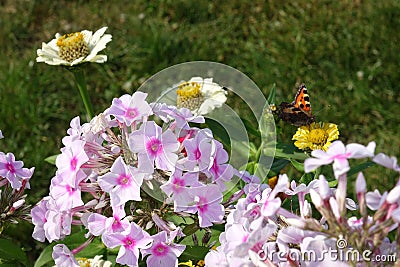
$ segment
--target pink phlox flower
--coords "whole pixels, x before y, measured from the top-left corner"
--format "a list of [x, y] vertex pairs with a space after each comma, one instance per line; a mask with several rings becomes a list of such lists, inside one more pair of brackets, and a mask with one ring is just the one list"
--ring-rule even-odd
[[73, 254], [68, 248], [68, 247], [63, 244], [58, 244], [53, 247], [52, 257], [54, 260], [57, 267], [78, 267], [80, 266], [76, 260]]
[[29, 169], [30, 175], [28, 178], [23, 178], [22, 181], [22, 188], [24, 189], [28, 189], [32, 188], [30, 186], [30, 180], [34, 173], [35, 169], [35, 167], [32, 167]]
[[102, 236], [102, 239], [106, 239], [106, 236], [110, 234], [122, 232], [126, 230], [131, 226], [127, 218], [125, 218], [126, 215], [124, 209], [124, 205], [122, 205], [117, 207], [113, 207], [113, 217], [107, 217], [103, 215], [97, 213], [93, 213], [89, 216], [87, 221], [87, 225], [89, 232], [95, 236]]
[[245, 171], [239, 171], [235, 174], [238, 176], [246, 183], [248, 184], [252, 183], [259, 184], [261, 183], [261, 181], [259, 177], [255, 175], [251, 175], [249, 172]]
[[293, 179], [290, 184], [290, 188], [288, 188], [285, 192], [286, 195], [298, 195], [302, 194], [303, 195], [308, 194], [310, 189], [318, 190], [319, 185], [318, 180], [313, 180], [307, 185], [303, 184], [305, 183], [297, 184]]
[[261, 182], [260, 178], [255, 175], [251, 175], [246, 171], [237, 171], [236, 175], [242, 179], [246, 184], [243, 188], [243, 190], [246, 195], [245, 199], [247, 204], [254, 203], [258, 202], [257, 201], [257, 197], [260, 197], [262, 192], [267, 188], [269, 188], [269, 184], [261, 184]]
[[[358, 206], [354, 200], [350, 198], [346, 197], [346, 192], [344, 191], [340, 191], [336, 188], [330, 188], [330, 190], [335, 197], [335, 200], [342, 199], [344, 199], [346, 208], [350, 210], [354, 210], [358, 209]], [[322, 193], [319, 194], [322, 196], [324, 196], [320, 194]]]
[[400, 184], [398, 183], [397, 183], [394, 188], [390, 190], [386, 198], [386, 202], [390, 205], [394, 205], [399, 206], [400, 204]]
[[151, 103], [150, 105], [154, 113], [160, 117], [166, 123], [172, 120], [176, 120], [171, 127], [172, 128], [189, 130], [190, 128], [189, 122], [194, 123], [204, 123], [205, 121], [204, 117], [195, 115], [187, 108], [183, 108], [179, 109], [174, 106], [170, 106], [164, 103]]
[[22, 185], [22, 181], [26, 179], [30, 180], [29, 179], [33, 174], [33, 169], [23, 168], [24, 163], [21, 161], [15, 161], [15, 157], [13, 153], [9, 153], [5, 154], [4, 153], [0, 153], [0, 176], [3, 177], [8, 180], [8, 181], [13, 189], [20, 189]]
[[199, 173], [195, 172], [187, 172], [183, 174], [182, 170], [176, 169], [174, 173], [170, 176], [169, 180], [164, 184], [159, 187], [168, 195], [168, 196], [181, 194], [180, 193], [184, 190], [184, 187], [195, 186], [201, 186], [201, 184], [198, 180]]
[[205, 121], [204, 117], [200, 115], [196, 115], [191, 112], [192, 111], [186, 108], [180, 108], [176, 114], [174, 118], [175, 118], [177, 126], [175, 126], [179, 129], [190, 129], [189, 123], [196, 123], [201, 124], [199, 123], [204, 123]]
[[220, 204], [222, 201], [222, 194], [218, 186], [213, 184], [209, 184], [199, 187], [190, 188], [187, 201], [186, 202], [190, 206], [184, 211], [191, 213], [198, 213], [200, 227], [206, 227], [211, 226], [215, 223], [219, 223], [222, 222], [224, 215], [224, 207]]
[[225, 250], [228, 251], [232, 251], [236, 249], [236, 247], [242, 244], [247, 242], [248, 239], [250, 234], [250, 230], [246, 229], [244, 225], [235, 223], [235, 224], [230, 225], [225, 231], [226, 232], [225, 236], [226, 240]]
[[210, 250], [206, 255], [204, 260], [205, 262], [205, 266], [225, 267], [229, 267], [230, 266], [227, 260], [227, 258], [226, 253], [222, 247], [219, 247], [215, 250]]
[[292, 226], [288, 226], [278, 231], [277, 237], [277, 241], [276, 241], [279, 248], [279, 251], [289, 252], [289, 244], [300, 244], [303, 240], [304, 238], [309, 237], [314, 237], [318, 234], [317, 232], [304, 230]]
[[400, 168], [398, 164], [397, 163], [397, 158], [393, 156], [391, 157], [388, 156], [383, 153], [379, 153], [372, 159], [375, 163], [379, 164], [387, 168], [400, 172]]
[[75, 140], [67, 147], [61, 148], [61, 154], [57, 156], [56, 161], [56, 165], [58, 169], [57, 174], [61, 176], [66, 183], [72, 187], [76, 185], [77, 174], [83, 164], [87, 162], [89, 159], [84, 149], [85, 141], [79, 140]]
[[290, 189], [287, 189], [285, 192], [286, 195], [297, 195], [298, 197], [299, 205], [300, 209], [300, 213], [303, 217], [305, 216], [304, 212], [305, 200], [305, 195], [309, 193], [310, 189], [318, 190], [319, 186], [319, 184], [318, 180], [312, 180], [308, 185], [302, 184], [297, 185], [295, 181], [292, 181], [290, 185]]
[[44, 225], [47, 221], [46, 217], [47, 207], [47, 201], [48, 203], [50, 197], [45, 197], [31, 209], [32, 224], [34, 224], [35, 225], [34, 230], [32, 234], [32, 237], [36, 240], [43, 242], [45, 241], [45, 234]]
[[[321, 234], [313, 237], [305, 237], [300, 245], [300, 251], [313, 251], [314, 253], [309, 255], [314, 257], [309, 259], [305, 262], [306, 266], [314, 266], [312, 267], [325, 266], [349, 267], [349, 265], [336, 259], [335, 261], [332, 257], [324, 257], [327, 251], [336, 250], [337, 248], [336, 244], [337, 242], [335, 239], [326, 237], [326, 236]], [[323, 259], [322, 260], [317, 259]]]
[[333, 163], [333, 170], [336, 178], [350, 170], [350, 167], [348, 161], [349, 158], [360, 158], [373, 157], [376, 144], [374, 142], [370, 142], [366, 147], [362, 145], [353, 143], [345, 146], [341, 141], [334, 141], [331, 145], [327, 151], [319, 150], [315, 150], [310, 153], [314, 158], [309, 158], [305, 160], [304, 165], [304, 169], [306, 173], [310, 172], [323, 165], [327, 165]]
[[[86, 142], [89, 139], [89, 140], [96, 139], [96, 135], [100, 135], [106, 131], [107, 129], [113, 127], [111, 126], [116, 126], [112, 121], [110, 115], [106, 115], [103, 113], [101, 113], [93, 117], [89, 123], [85, 123], [82, 127], [83, 129], [82, 131], [85, 137]], [[92, 138], [87, 138], [89, 134]]]
[[246, 208], [248, 205], [245, 199], [243, 198], [239, 199], [233, 210], [229, 213], [226, 220], [225, 226], [226, 230], [230, 225], [236, 224], [247, 225], [250, 220], [250, 218], [246, 217], [245, 212], [246, 214]]
[[385, 192], [381, 195], [379, 191], [376, 189], [372, 192], [367, 192], [366, 195], [366, 203], [369, 209], [373, 210], [377, 210], [382, 206], [385, 201], [388, 194], [388, 192]]
[[167, 232], [164, 231], [152, 236], [153, 242], [151, 247], [141, 250], [143, 257], [150, 255], [146, 260], [147, 266], [176, 267], [178, 266], [178, 257], [182, 254], [186, 247], [185, 245], [178, 244], [174, 244], [172, 238], [167, 236]]
[[316, 186], [310, 188], [308, 191], [309, 194], [310, 190], [311, 189], [312, 189], [317, 192], [318, 192], [322, 199], [324, 200], [328, 199], [333, 195], [333, 191], [332, 188], [329, 187], [329, 184], [324, 175], [320, 175], [318, 180], [313, 180], [317, 182], [313, 184]]
[[78, 140], [83, 140], [82, 137], [82, 130], [83, 128], [80, 123], [80, 118], [81, 117], [77, 116], [73, 118], [70, 123], [70, 127], [67, 131], [67, 133], [68, 135], [63, 138], [62, 141], [63, 145], [66, 147], [70, 146], [73, 141]]
[[250, 249], [251, 250], [255, 252], [259, 252], [263, 247], [263, 246], [272, 235], [276, 232], [277, 228], [276, 224], [269, 223], [265, 225], [251, 231], [248, 236], [245, 243], [238, 244], [234, 250], [234, 255], [237, 257], [248, 257], [249, 253]]
[[188, 172], [183, 175], [181, 170], [176, 169], [173, 175], [171, 175], [167, 183], [166, 183], [159, 187], [174, 201], [174, 211], [177, 212], [184, 211], [187, 207], [187, 199], [190, 198], [189, 193], [191, 187], [195, 187], [203, 185], [198, 181], [198, 173], [192, 172]]
[[147, 248], [152, 244], [152, 240], [148, 233], [135, 223], [131, 221], [130, 225], [126, 231], [119, 233], [115, 233], [108, 235], [103, 239], [103, 243], [110, 248], [120, 247], [116, 260], [117, 263], [124, 264], [131, 266], [138, 267], [139, 249], [143, 249]]
[[[363, 231], [363, 218], [358, 218], [353, 216], [353, 217], [348, 218], [347, 223], [351, 229], [352, 228], [355, 231]], [[367, 219], [367, 224], [369, 224], [373, 222], [373, 218], [370, 216], [368, 216]]]
[[152, 110], [149, 104], [145, 100], [147, 96], [147, 93], [140, 92], [136, 92], [131, 96], [126, 94], [118, 98], [114, 98], [112, 102], [112, 106], [108, 109], [106, 115], [113, 115], [119, 122], [124, 123], [129, 127], [133, 122], [138, 121], [153, 114]]
[[281, 192], [285, 192], [287, 189], [287, 187], [289, 179], [286, 174], [282, 174], [284, 175], [279, 175], [278, 181], [275, 187], [271, 191], [271, 188], [266, 188], [262, 193], [261, 200], [260, 198], [259, 204], [261, 204], [261, 214], [265, 217], [269, 217], [273, 215], [279, 210], [281, 203], [281, 199], [275, 196]]
[[48, 241], [51, 242], [63, 239], [65, 236], [70, 235], [71, 232], [72, 214], [71, 210], [67, 210], [61, 211], [54, 201], [51, 197], [47, 203], [46, 222], [44, 226], [45, 235]]
[[171, 130], [167, 130], [163, 133], [161, 128], [152, 121], [143, 123], [140, 129], [131, 133], [128, 141], [129, 147], [134, 153], [138, 153], [138, 168], [142, 171], [148, 173], [154, 173], [154, 162], [158, 169], [169, 171], [174, 171], [178, 157], [177, 152], [179, 148], [179, 143], [177, 138]]
[[396, 209], [392, 212], [391, 217], [396, 223], [400, 224], [400, 207]]
[[224, 182], [227, 182], [231, 180], [233, 176], [234, 172], [234, 171], [233, 167], [229, 164], [225, 164], [229, 159], [228, 153], [224, 150], [223, 145], [219, 142], [215, 140], [214, 142], [215, 144], [215, 150], [214, 159], [212, 164], [208, 172], [219, 187], [223, 192], [226, 188]]
[[141, 201], [140, 192], [140, 188], [143, 182], [144, 174], [140, 172], [137, 168], [130, 166], [126, 164], [121, 156], [116, 159], [111, 168], [110, 172], [98, 177], [98, 182], [102, 190], [110, 194], [111, 202], [111, 206], [119, 206], [124, 204], [130, 200]]
[[186, 139], [183, 143], [188, 157], [184, 159], [183, 163], [185, 167], [192, 171], [198, 171], [205, 172], [209, 170], [214, 163], [214, 159], [216, 147], [211, 131], [208, 129], [203, 129], [198, 132], [194, 138], [190, 139]]
[[171, 121], [174, 117], [173, 115], [177, 110], [176, 106], [168, 105], [166, 103], [162, 103], [154, 102], [149, 104], [152, 109], [153, 113], [159, 117], [163, 122], [167, 123]]
[[56, 204], [60, 210], [69, 210], [75, 207], [79, 206], [84, 205], [81, 196], [81, 189], [79, 184], [82, 180], [86, 178], [86, 174], [80, 170], [76, 175], [75, 183], [72, 187], [67, 183], [65, 181], [62, 177], [56, 174], [56, 176], [52, 178], [51, 182], [49, 195], [53, 198]]

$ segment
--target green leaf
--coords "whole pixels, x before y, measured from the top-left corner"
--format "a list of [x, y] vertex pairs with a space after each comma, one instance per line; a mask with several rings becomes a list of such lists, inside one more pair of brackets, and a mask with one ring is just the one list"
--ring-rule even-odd
[[294, 168], [295, 167], [298, 171], [303, 172], [304, 172], [304, 163], [299, 162], [294, 159], [290, 159], [290, 161]]
[[41, 267], [46, 265], [50, 263], [54, 263], [52, 256], [53, 248], [56, 244], [54, 243], [55, 244], [51, 244], [44, 249], [39, 256], [34, 265], [34, 267]]
[[15, 263], [0, 263], [0, 267], [15, 267]]
[[51, 156], [50, 156], [46, 158], [45, 157], [45, 161], [53, 165], [55, 165], [56, 159], [58, 155], [53, 155]]
[[374, 165], [375, 165], [375, 163], [371, 161], [367, 161], [367, 162], [362, 163], [353, 167], [347, 172], [347, 176], [350, 176], [358, 173], [365, 169], [366, 169]]
[[[261, 133], [258, 130], [258, 129], [253, 126], [251, 121], [245, 118], [241, 117], [242, 122], [243, 120], [243, 124], [244, 124], [247, 131], [247, 133], [248, 133], [254, 136], [259, 138], [261, 137]], [[258, 125], [257, 126], [258, 128]]]
[[303, 183], [307, 185], [316, 177], [311, 173], [304, 173], [299, 180], [299, 183]]
[[307, 153], [302, 152], [295, 147], [294, 145], [282, 144], [277, 144], [275, 153], [275, 157], [290, 159], [304, 160], [308, 158], [310, 157], [306, 154]]
[[183, 233], [187, 236], [189, 236], [196, 232], [199, 228], [198, 224], [197, 223], [197, 222], [190, 224], [186, 226], [183, 230]]
[[204, 246], [186, 246], [186, 248], [179, 258], [179, 262], [186, 262], [190, 260], [198, 262], [196, 261], [200, 260], [204, 260], [205, 256], [209, 251], [209, 248]]
[[26, 255], [24, 251], [17, 245], [11, 241], [7, 239], [0, 239], [0, 259], [4, 260], [5, 261], [16, 261], [21, 263], [25, 265], [25, 266], [29, 266], [29, 263]]
[[211, 129], [215, 137], [221, 141], [225, 146], [226, 147], [231, 147], [230, 138], [227, 132], [223, 127], [221, 124], [214, 120], [209, 118], [206, 118], [206, 122], [207, 126]]
[[285, 159], [279, 158], [274, 158], [273, 165], [272, 163], [271, 169], [269, 175], [270, 177], [279, 174], [279, 173], [290, 161]]
[[338, 180], [334, 179], [336, 180], [329, 181], [328, 184], [330, 188], [336, 187], [338, 184]]

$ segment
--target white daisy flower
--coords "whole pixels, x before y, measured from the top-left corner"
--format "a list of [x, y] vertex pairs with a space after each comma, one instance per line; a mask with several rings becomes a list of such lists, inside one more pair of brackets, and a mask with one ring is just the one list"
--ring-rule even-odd
[[189, 81], [183, 81], [176, 87], [178, 87], [177, 91], [176, 89], [177, 99], [176, 103], [178, 108], [184, 107], [190, 109], [194, 114], [199, 115], [204, 115], [210, 112], [216, 108], [221, 107], [223, 103], [225, 103], [227, 99], [226, 95], [227, 91], [222, 87], [216, 83], [213, 82], [211, 78], [192, 77]]
[[103, 63], [108, 60], [106, 55], [98, 55], [97, 53], [106, 48], [106, 44], [111, 41], [112, 37], [110, 34], [104, 34], [108, 27], [103, 27], [95, 32], [94, 35], [91, 31], [85, 30], [78, 32], [67, 34], [61, 36], [58, 32], [55, 36], [55, 38], [48, 43], [42, 43], [42, 49], [38, 49], [37, 52], [38, 57], [36, 59], [37, 62], [44, 62], [50, 65], [60, 65], [73, 66], [81, 63], [88, 62]]

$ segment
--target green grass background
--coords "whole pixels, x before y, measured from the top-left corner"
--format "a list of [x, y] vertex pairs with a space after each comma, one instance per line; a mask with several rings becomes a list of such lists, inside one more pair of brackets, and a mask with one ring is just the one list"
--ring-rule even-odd
[[[0, 151], [13, 152], [17, 159], [24, 161], [26, 167], [36, 166], [35, 174], [31, 181], [32, 190], [28, 191], [30, 203], [34, 203], [47, 194], [49, 183], [56, 169], [42, 160], [47, 157], [58, 153], [61, 146], [61, 138], [65, 135], [71, 119], [78, 115], [84, 115], [84, 109], [74, 84], [73, 76], [66, 69], [35, 62], [36, 50], [41, 47], [41, 43], [50, 41], [56, 32], [63, 34], [86, 29], [95, 31], [103, 26], [109, 26], [107, 32], [114, 36], [104, 52], [108, 57], [107, 64], [89, 64], [86, 69], [88, 88], [97, 114], [109, 106], [113, 98], [126, 93], [131, 94], [148, 78], [164, 68], [179, 63], [196, 60], [208, 60], [227, 64], [246, 74], [268, 95], [270, 89], [275, 82], [277, 89], [277, 102], [292, 101], [298, 84], [305, 82], [308, 87], [314, 112], [319, 120], [338, 123], [341, 141], [367, 144], [370, 140], [377, 142], [377, 151], [400, 157], [399, 123], [400, 82], [400, 2], [396, 0], [378, 1], [318, 1], [314, 0], [286, 1], [172, 1], [48, 1], [0, 0], [0, 127], [5, 137], [0, 143]], [[25, 225], [18, 228], [11, 228], [7, 234], [18, 239], [28, 249], [37, 253], [41, 247], [30, 239], [32, 228]], [[375, 171], [367, 179], [371, 188], [389, 189], [395, 182], [395, 176]], [[286, 126], [281, 137], [288, 141], [297, 128]]]

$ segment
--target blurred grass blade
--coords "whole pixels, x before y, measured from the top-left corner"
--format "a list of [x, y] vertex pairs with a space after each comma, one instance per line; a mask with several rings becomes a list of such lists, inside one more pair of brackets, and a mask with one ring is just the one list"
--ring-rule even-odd
[[276, 102], [276, 84], [274, 83], [271, 89], [267, 99], [268, 104], [275, 104]]

